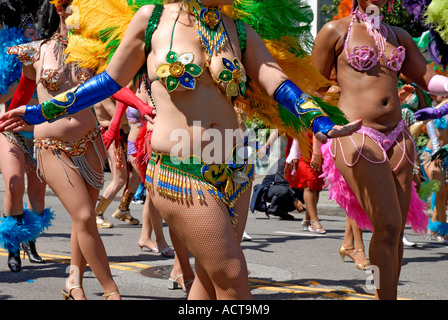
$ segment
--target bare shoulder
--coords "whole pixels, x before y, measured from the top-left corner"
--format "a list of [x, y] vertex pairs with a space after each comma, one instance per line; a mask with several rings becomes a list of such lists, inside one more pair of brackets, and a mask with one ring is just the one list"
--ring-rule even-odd
[[331, 21], [326, 23], [321, 29], [316, 37], [315, 42], [316, 46], [322, 48], [334, 48], [334, 52], [339, 52], [343, 48], [344, 40], [346, 37], [351, 19], [351, 16], [340, 19]]
[[413, 39], [411, 35], [405, 30], [399, 27], [395, 26], [389, 26], [393, 31], [397, 37], [399, 39], [400, 43], [404, 44], [413, 43]]
[[154, 11], [155, 7], [155, 5], [144, 5], [137, 11], [133, 18], [134, 21], [143, 22], [147, 23], [148, 21], [151, 17]]
[[337, 38], [346, 34], [351, 20], [350, 16], [344, 18], [328, 22], [324, 25], [319, 33], [323, 33], [329, 36]]

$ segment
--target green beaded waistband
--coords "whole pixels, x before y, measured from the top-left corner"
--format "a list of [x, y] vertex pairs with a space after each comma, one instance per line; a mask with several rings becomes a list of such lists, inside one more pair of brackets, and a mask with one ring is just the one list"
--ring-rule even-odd
[[239, 198], [249, 187], [254, 175], [254, 166], [246, 162], [237, 166], [233, 166], [226, 163], [220, 164], [206, 164], [199, 159], [199, 157], [193, 156], [183, 159], [164, 153], [153, 152], [148, 164], [146, 174], [145, 185], [148, 190], [153, 189], [155, 167], [159, 165], [156, 190], [159, 194], [170, 199], [185, 202], [192, 202], [194, 195], [200, 203], [204, 203], [205, 199], [203, 189], [207, 190], [214, 198], [223, 202], [228, 207], [229, 213], [233, 223], [237, 222], [233, 208], [236, 202]]

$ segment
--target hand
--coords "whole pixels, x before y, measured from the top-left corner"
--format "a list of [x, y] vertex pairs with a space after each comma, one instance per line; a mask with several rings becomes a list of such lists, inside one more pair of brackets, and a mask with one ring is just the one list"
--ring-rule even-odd
[[143, 114], [143, 116], [147, 121], [148, 123], [153, 124], [154, 124], [154, 120], [157, 114], [157, 112], [155, 108], [148, 107], [150, 108], [151, 108], [151, 109], [150, 113], [146, 114]]
[[315, 135], [316, 139], [323, 144], [326, 143], [328, 138], [335, 138], [340, 137], [347, 136], [352, 134], [361, 128], [363, 120], [361, 119], [356, 120], [347, 124], [343, 126], [338, 125], [334, 125], [332, 129], [327, 133], [328, 137], [321, 132], [316, 132]]
[[311, 158], [310, 165], [311, 169], [312, 169], [317, 172], [320, 172], [322, 168], [322, 159], [320, 154], [313, 154]]
[[294, 205], [297, 211], [302, 212], [306, 210], [306, 206], [299, 200], [295, 200], [297, 201], [294, 201]]
[[[437, 160], [441, 161], [442, 160], [448, 156], [448, 145], [444, 145], [446, 146], [441, 147], [438, 151], [431, 155], [431, 161], [435, 161]], [[436, 163], [436, 166], [439, 166], [439, 163]]]
[[25, 116], [26, 106], [21, 106], [5, 113], [1, 116], [0, 117], [0, 132], [7, 131], [12, 131], [14, 132], [22, 130], [29, 125], [23, 120], [22, 116]]
[[296, 175], [298, 167], [298, 159], [293, 159], [291, 163], [285, 162], [284, 175], [285, 178], [292, 177], [293, 179], [295, 175]]
[[439, 118], [439, 113], [438, 109], [435, 109], [431, 107], [426, 108], [422, 109], [421, 109], [417, 111], [414, 115], [416, 120], [418, 121], [422, 121]]

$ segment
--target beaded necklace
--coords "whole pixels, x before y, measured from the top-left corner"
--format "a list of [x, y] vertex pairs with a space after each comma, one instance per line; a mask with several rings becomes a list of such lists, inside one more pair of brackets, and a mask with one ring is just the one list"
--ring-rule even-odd
[[219, 53], [226, 44], [228, 40], [227, 32], [222, 21], [221, 9], [218, 7], [205, 7], [196, 1], [190, 0], [188, 3], [188, 9], [195, 17], [197, 30], [200, 41], [207, 54], [207, 59], [209, 62], [213, 54]]
[[[367, 71], [375, 67], [381, 58], [383, 58], [388, 68], [394, 71], [399, 71], [405, 58], [405, 49], [402, 45], [394, 49], [389, 59], [385, 58], [385, 53], [389, 31], [388, 27], [382, 22], [382, 15], [375, 17], [360, 12], [357, 8], [352, 16], [345, 41], [344, 48], [348, 61], [352, 67], [359, 71]], [[374, 39], [378, 52], [373, 48], [367, 45], [359, 46], [355, 46], [350, 54], [348, 50], [348, 43], [351, 33], [353, 24], [356, 18], [357, 18], [364, 22], [370, 36]], [[398, 40], [394, 32], [391, 30], [392, 35]], [[375, 28], [375, 24], [379, 24], [379, 28]], [[375, 19], [379, 19], [379, 21], [375, 21]]]

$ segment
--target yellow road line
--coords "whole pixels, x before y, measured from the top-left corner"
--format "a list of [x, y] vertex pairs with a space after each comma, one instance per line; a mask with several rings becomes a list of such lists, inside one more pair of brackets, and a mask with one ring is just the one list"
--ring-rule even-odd
[[337, 290], [339, 289], [333, 289], [319, 288], [310, 286], [306, 286], [294, 285], [286, 283], [275, 283], [267, 281], [256, 279], [249, 279], [250, 283], [251, 283], [250, 287], [253, 288], [271, 291], [287, 293], [296, 294], [319, 295], [327, 298], [331, 298], [345, 300], [373, 300], [375, 296], [364, 294], [359, 294], [354, 291], [345, 289]]
[[[278, 292], [294, 294], [320, 295], [327, 298], [346, 300], [370, 300], [374, 299], [374, 295], [360, 294], [354, 291], [345, 289], [337, 290], [339, 289], [329, 289], [310, 286], [303, 286], [290, 284], [282, 282], [277, 282], [277, 283], [259, 279], [249, 279], [250, 287], [256, 289]], [[110, 268], [125, 271], [139, 272], [143, 269], [151, 268], [151, 265], [133, 262], [110, 262]], [[70, 257], [68, 256], [48, 254], [38, 253], [45, 260], [59, 263], [70, 264]], [[8, 256], [8, 252], [4, 249], [0, 249], [0, 256]]]
[[[138, 272], [142, 269], [149, 268], [152, 266], [146, 264], [131, 262], [109, 262], [110, 268], [115, 269], [127, 271], [133, 271]], [[38, 253], [42, 258], [47, 261], [63, 263], [68, 264], [70, 263], [70, 256], [54, 255], [50, 254]], [[6, 250], [0, 249], [0, 256], [8, 256], [8, 252]], [[26, 259], [28, 257], [25, 255]]]

